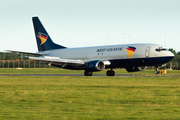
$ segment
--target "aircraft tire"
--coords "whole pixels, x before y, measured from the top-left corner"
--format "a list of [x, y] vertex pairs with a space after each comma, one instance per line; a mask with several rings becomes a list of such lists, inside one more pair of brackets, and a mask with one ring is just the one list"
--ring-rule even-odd
[[160, 72], [158, 68], [159, 67], [156, 67], [155, 72], [155, 74], [159, 74]]
[[112, 70], [108, 70], [106, 73], [107, 76], [114, 76], [115, 74], [116, 73]]
[[159, 74], [161, 72], [158, 70], [154, 72], [156, 73], [154, 74]]
[[85, 71], [84, 74], [86, 76], [92, 76], [93, 74], [93, 72]]

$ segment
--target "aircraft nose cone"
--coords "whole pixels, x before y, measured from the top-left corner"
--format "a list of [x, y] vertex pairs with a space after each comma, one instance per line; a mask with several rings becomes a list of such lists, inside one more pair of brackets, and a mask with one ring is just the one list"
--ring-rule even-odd
[[173, 53], [169, 51], [168, 55], [169, 59], [169, 61], [174, 58], [174, 54]]
[[171, 52], [169, 52], [169, 56], [173, 57], [174, 59], [174, 54]]

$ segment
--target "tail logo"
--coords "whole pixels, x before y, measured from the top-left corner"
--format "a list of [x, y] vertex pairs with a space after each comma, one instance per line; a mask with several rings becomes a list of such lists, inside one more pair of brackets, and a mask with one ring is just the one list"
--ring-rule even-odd
[[135, 47], [128, 46], [125, 51], [128, 53], [128, 58], [130, 58], [134, 53], [136, 49]]
[[38, 37], [40, 38], [41, 42], [40, 46], [41, 45], [44, 44], [47, 40], [48, 36], [46, 34], [42, 33], [39, 32], [37, 36]]

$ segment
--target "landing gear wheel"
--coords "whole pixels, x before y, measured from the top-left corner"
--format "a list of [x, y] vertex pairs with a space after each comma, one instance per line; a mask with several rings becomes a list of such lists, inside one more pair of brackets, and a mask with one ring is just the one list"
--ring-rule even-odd
[[106, 73], [107, 76], [114, 76], [115, 74], [116, 73], [112, 70], [108, 70]]
[[109, 69], [106, 73], [107, 76], [111, 76], [111, 71]]
[[155, 74], [159, 74], [160, 72], [161, 71], [157, 70], [156, 69]]
[[93, 72], [85, 71], [84, 74], [86, 76], [92, 76], [93, 74]]
[[160, 72], [158, 68], [156, 66], [155, 73], [155, 74], [159, 74]]

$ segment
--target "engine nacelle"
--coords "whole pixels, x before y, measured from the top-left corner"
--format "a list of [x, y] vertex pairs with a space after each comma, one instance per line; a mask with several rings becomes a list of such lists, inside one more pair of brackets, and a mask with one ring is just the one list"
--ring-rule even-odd
[[94, 60], [94, 61], [87, 62], [84, 66], [84, 70], [91, 71], [101, 71], [105, 69], [105, 65], [104, 62], [98, 60]]
[[140, 67], [130, 67], [126, 68], [126, 71], [131, 72], [133, 72], [142, 71], [146, 69], [146, 66], [142, 66]]

